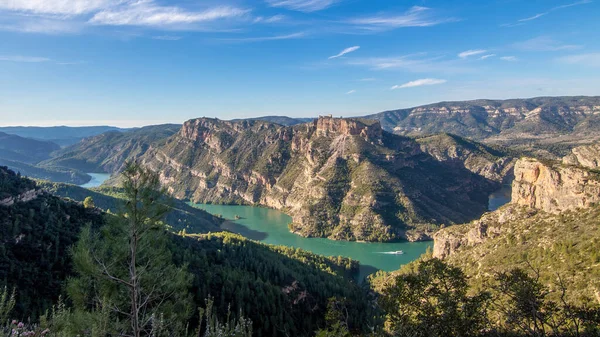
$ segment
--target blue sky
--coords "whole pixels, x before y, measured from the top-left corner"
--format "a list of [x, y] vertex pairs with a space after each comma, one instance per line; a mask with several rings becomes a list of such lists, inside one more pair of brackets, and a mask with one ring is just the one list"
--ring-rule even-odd
[[345, 116], [359, 115], [447, 100], [600, 94], [600, 19], [600, 1], [578, 0], [456, 0], [450, 1], [430, 0], [5, 0], [0, 1], [0, 125], [100, 125], [136, 126], [168, 122], [180, 123], [194, 117], [211, 116], [225, 119], [275, 114], [302, 117], [330, 114]]

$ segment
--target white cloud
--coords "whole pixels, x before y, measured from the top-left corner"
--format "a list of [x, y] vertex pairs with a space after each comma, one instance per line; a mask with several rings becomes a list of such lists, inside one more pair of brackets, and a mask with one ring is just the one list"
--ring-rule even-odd
[[253, 21], [255, 23], [274, 23], [283, 21], [287, 18], [285, 17], [287, 16], [278, 14], [270, 17], [266, 17], [260, 16], [256, 17]]
[[566, 56], [558, 58], [559, 62], [567, 64], [594, 67], [600, 67], [600, 53], [587, 53], [585, 54], [578, 54]]
[[182, 37], [180, 36], [164, 35], [160, 35], [162, 36], [153, 36], [152, 39], [158, 40], [173, 41], [177, 41], [182, 39]]
[[106, 10], [96, 13], [88, 22], [101, 25], [108, 25], [163, 26], [199, 23], [231, 18], [238, 18], [248, 14], [249, 11], [244, 9], [226, 6], [213, 8], [198, 12], [191, 12], [175, 6], [159, 6], [149, 1], [142, 1], [129, 6]]
[[383, 30], [406, 27], [427, 27], [449, 22], [456, 21], [454, 18], [443, 18], [433, 17], [431, 9], [426, 7], [414, 6], [409, 10], [402, 14], [396, 15], [391, 14], [351, 19], [346, 22], [350, 24], [355, 25], [359, 28], [367, 30]]
[[501, 60], [513, 62], [518, 60], [517, 57], [513, 56], [504, 56], [499, 58], [501, 59]]
[[464, 65], [464, 63], [457, 59], [446, 60], [442, 57], [428, 56], [424, 53], [413, 54], [395, 57], [363, 58], [349, 58], [346, 64], [360, 66], [365, 66], [375, 70], [401, 70], [410, 72], [421, 73], [425, 72], [432, 73], [442, 73], [446, 74], [467, 73], [473, 71], [473, 69]]
[[11, 11], [29, 13], [41, 15], [45, 14], [50, 15], [79, 15], [88, 13], [109, 7], [117, 5], [124, 2], [123, 0], [0, 0], [0, 9]]
[[495, 54], [486, 54], [488, 55], [484, 55], [479, 58], [479, 60], [484, 60], [488, 58], [494, 57], [497, 55]]
[[541, 36], [536, 38], [531, 39], [521, 42], [513, 44], [514, 48], [525, 51], [553, 51], [570, 50], [582, 48], [578, 45], [564, 44], [549, 37], [545, 36]]
[[285, 35], [266, 36], [262, 37], [252, 37], [240, 38], [222, 39], [218, 39], [219, 41], [238, 42], [256, 42], [269, 41], [284, 40], [302, 38], [308, 36], [304, 31]]
[[487, 50], [468, 50], [458, 54], [459, 57], [462, 58], [469, 58], [467, 57], [483, 54], [487, 52]]
[[544, 12], [539, 13], [530, 17], [524, 18], [519, 20], [515, 23], [502, 24], [501, 27], [514, 27], [522, 25], [528, 22], [528, 21], [532, 21], [538, 19], [551, 13], [552, 12], [566, 8], [590, 3], [593, 1], [591, 0], [583, 0], [576, 2], [572, 3], [558, 6], [551, 8], [548, 10]]
[[548, 12], [543, 12], [545, 13], [540, 13], [535, 15], [531, 17], [526, 18], [518, 20], [518, 22], [525, 22], [534, 20], [539, 18], [543, 16], [548, 14]]
[[347, 92], [346, 95], [350, 95], [356, 93], [356, 90], [351, 90]]
[[50, 61], [50, 59], [45, 57], [33, 57], [29, 56], [11, 55], [0, 55], [0, 61], [15, 62], [35, 63], [46, 62]]
[[571, 7], [586, 4], [592, 3], [594, 1], [590, 0], [583, 0], [581, 1], [580, 1], [564, 5], [554, 7], [552, 10], [556, 10]]
[[347, 48], [346, 48], [336, 55], [329, 57], [329, 59], [333, 59], [338, 58], [342, 56], [355, 51], [361, 48], [359, 47], [361, 46], [355, 46]]
[[305, 12], [313, 12], [323, 10], [328, 8], [340, 1], [338, 0], [265, 0], [270, 6]]
[[392, 90], [415, 87], [442, 84], [447, 82], [446, 80], [442, 79], [427, 78], [425, 79], [420, 79], [413, 81], [408, 82], [401, 85], [395, 85], [390, 89]]

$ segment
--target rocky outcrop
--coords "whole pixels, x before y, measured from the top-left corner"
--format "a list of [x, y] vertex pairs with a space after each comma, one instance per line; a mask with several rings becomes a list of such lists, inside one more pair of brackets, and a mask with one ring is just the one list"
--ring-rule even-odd
[[331, 116], [321, 116], [314, 121], [317, 135], [328, 136], [332, 135], [353, 136], [359, 136], [370, 142], [382, 143], [382, 129], [379, 121], [367, 120], [335, 118]]
[[228, 203], [262, 205], [282, 210], [294, 217], [290, 229], [303, 236], [327, 237], [340, 240], [386, 241], [401, 238], [416, 240], [427, 239], [432, 227], [443, 224], [462, 223], [478, 217], [486, 210], [487, 195], [498, 185], [461, 167], [440, 162], [422, 150], [414, 140], [383, 132], [377, 121], [321, 117], [313, 122], [287, 127], [262, 121], [225, 121], [203, 118], [187, 121], [178, 133], [159, 146], [151, 148], [140, 160], [143, 164], [160, 173], [161, 181], [175, 197], [206, 203]]
[[480, 143], [454, 135], [444, 133], [426, 137], [418, 138], [417, 142], [421, 145], [421, 149], [440, 161], [452, 165], [463, 167], [474, 173], [496, 182], [503, 183], [510, 183], [513, 175], [513, 169], [516, 159], [499, 150], [493, 149]]
[[588, 207], [595, 203], [600, 201], [600, 174], [588, 170], [571, 166], [545, 164], [534, 159], [520, 159], [516, 164], [514, 171], [515, 177], [512, 190], [512, 203], [537, 209], [552, 213], [558, 213], [570, 209]]
[[510, 229], [505, 227], [505, 224], [517, 220], [525, 220], [535, 215], [538, 211], [515, 205], [509, 205], [497, 211], [488, 213], [483, 216], [479, 219], [467, 224], [455, 226], [443, 229], [434, 234], [433, 238], [434, 240], [433, 257], [443, 259], [447, 258], [458, 250], [476, 246], [485, 242], [486, 240], [495, 238], [505, 233]]
[[14, 205], [15, 203], [28, 202], [34, 200], [40, 195], [44, 192], [40, 191], [42, 190], [32, 189], [19, 194], [20, 195], [10, 197], [0, 200], [0, 206], [4, 206], [6, 207]]
[[600, 144], [593, 144], [595, 145], [582, 146], [571, 149], [572, 154], [565, 156], [562, 160], [564, 164], [580, 166], [585, 167], [591, 169], [600, 169]]

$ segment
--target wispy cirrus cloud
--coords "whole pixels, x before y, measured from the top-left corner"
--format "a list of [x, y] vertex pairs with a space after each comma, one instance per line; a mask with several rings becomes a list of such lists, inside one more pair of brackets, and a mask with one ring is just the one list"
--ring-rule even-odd
[[[92, 26], [138, 26], [162, 29], [200, 30], [207, 30], [209, 25], [215, 25], [219, 23], [247, 23], [252, 21], [251, 10], [233, 6], [222, 6], [190, 9], [175, 5], [161, 5], [155, 0], [0, 0], [0, 11], [3, 15], [3, 21], [0, 25], [0, 29], [4, 30], [34, 33], [60, 33], [77, 32]], [[263, 20], [270, 21], [277, 19], [272, 17]]]
[[520, 19], [515, 23], [511, 23], [500, 25], [503, 27], [513, 27], [522, 25], [530, 21], [536, 20], [549, 14], [555, 11], [576, 6], [592, 3], [592, 0], [584, 0], [562, 5], [556, 6], [549, 9], [547, 11], [541, 12], [532, 16]]
[[230, 42], [246, 43], [244, 42], [256, 42], [271, 41], [284, 40], [304, 38], [309, 35], [305, 32], [298, 32], [294, 33], [282, 35], [265, 36], [253, 37], [233, 38], [229, 38], [215, 39], [219, 41]]
[[171, 26], [183, 24], [190, 24], [214, 21], [222, 19], [237, 18], [241, 17], [249, 13], [249, 10], [227, 6], [212, 8], [198, 12], [188, 11], [178, 7], [172, 6], [161, 6], [157, 5], [152, 2], [143, 1], [121, 8], [104, 10], [95, 14], [89, 21], [92, 24], [121, 26], [127, 25], [142, 26]]
[[21, 56], [23, 55], [0, 55], [0, 61], [13, 62], [34, 63], [48, 62], [51, 61], [49, 58], [43, 57]]
[[167, 35], [162, 35], [158, 36], [153, 36], [152, 39], [156, 40], [173, 41], [177, 41], [182, 39], [182, 37], [181, 36]]
[[427, 78], [423, 78], [425, 79], [420, 79], [408, 82], [401, 85], [395, 85], [390, 88], [390, 90], [394, 90], [399, 89], [416, 87], [423, 86], [428, 86], [433, 85], [442, 84], [447, 82], [448, 81], [443, 79]]
[[345, 55], [353, 52], [361, 48], [359, 47], [361, 46], [352, 46], [354, 47], [350, 47], [343, 50], [339, 53], [335, 55], [329, 57], [328, 59], [333, 59], [341, 57]]
[[540, 13], [530, 17], [518, 20], [518, 22], [525, 22], [535, 20], [543, 16], [548, 14], [550, 12], [543, 12], [545, 13]]
[[592, 3], [594, 1], [590, 0], [581, 0], [583, 1], [579, 1], [563, 5], [557, 6], [552, 8], [552, 10], [557, 10], [565, 8], [567, 8], [580, 5]]
[[255, 18], [254, 18], [253, 22], [256, 23], [267, 23], [265, 24], [281, 22], [285, 20], [287, 16], [279, 14], [278, 15], [274, 15], [269, 17], [259, 16]]
[[582, 54], [578, 54], [561, 57], [557, 59], [559, 62], [571, 65], [576, 65], [592, 67], [600, 67], [600, 53], [586, 53]]
[[437, 16], [433, 10], [426, 7], [414, 6], [405, 12], [400, 14], [394, 14], [384, 13], [377, 15], [349, 19], [346, 23], [353, 25], [360, 29], [367, 30], [388, 30], [406, 27], [428, 27], [450, 22], [457, 21], [457, 19], [441, 17]]
[[579, 45], [567, 44], [562, 43], [551, 38], [546, 36], [541, 36], [535, 38], [513, 44], [512, 46], [518, 50], [529, 51], [557, 51], [578, 49], [583, 47]]
[[355, 58], [350, 58], [345, 62], [349, 65], [362, 66], [367, 67], [373, 70], [399, 70], [417, 73], [424, 73], [429, 72], [449, 74], [464, 73], [472, 72], [473, 68], [464, 65], [464, 63], [457, 59], [448, 59], [442, 56], [430, 56], [426, 53], [417, 53], [408, 55], [392, 57]]
[[71, 16], [84, 14], [96, 11], [101, 9], [118, 5], [124, 2], [123, 0], [0, 0], [0, 9], [22, 13], [38, 14], [39, 15], [54, 15]]
[[353, 89], [354, 90], [351, 90], [347, 92], [346, 91], [346, 95], [351, 95], [357, 92], [357, 91]]
[[495, 54], [486, 54], [488, 55], [484, 55], [480, 57], [479, 56], [479, 60], [483, 60], [494, 57], [497, 55]]
[[518, 58], [514, 56], [504, 56], [499, 58], [502, 60], [505, 61], [513, 62], [518, 61]]
[[479, 49], [477, 50], [469, 50], [459, 53], [458, 56], [459, 57], [464, 59], [470, 57], [470, 56], [474, 56], [486, 53], [488, 51], [486, 50]]
[[313, 12], [323, 10], [328, 8], [341, 1], [339, 0], [266, 0], [267, 4], [272, 7], [284, 8], [286, 9], [304, 12]]

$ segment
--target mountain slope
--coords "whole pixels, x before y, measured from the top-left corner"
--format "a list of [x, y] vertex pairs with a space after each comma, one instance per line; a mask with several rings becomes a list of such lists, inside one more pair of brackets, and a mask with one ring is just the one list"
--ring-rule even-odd
[[38, 166], [32, 165], [17, 161], [9, 160], [0, 157], [0, 166], [6, 166], [12, 170], [20, 173], [21, 175], [36, 179], [75, 184], [80, 185], [89, 182], [91, 178], [89, 175], [73, 169], [65, 168], [40, 167]]
[[400, 238], [423, 239], [428, 231], [437, 225], [464, 222], [477, 217], [486, 210], [488, 193], [499, 185], [478, 176], [463, 168], [445, 165], [422, 151], [417, 143], [410, 139], [383, 132], [376, 121], [322, 117], [312, 123], [287, 127], [260, 121], [230, 122], [203, 118], [186, 122], [179, 132], [161, 146], [152, 149], [140, 159], [143, 164], [160, 173], [162, 182], [176, 197], [200, 202], [257, 204], [284, 210], [293, 217], [292, 230], [302, 235], [348, 240], [386, 241]]
[[146, 152], [149, 148], [174, 134], [179, 130], [180, 126], [169, 124], [144, 127], [127, 132], [120, 132], [114, 131], [105, 133], [89, 138], [87, 138], [76, 144], [56, 152], [53, 158], [39, 164], [42, 166], [57, 167], [66, 167], [80, 170], [86, 172], [118, 172], [123, 166], [125, 161], [135, 159]]
[[555, 143], [574, 144], [583, 139], [591, 141], [596, 140], [600, 137], [597, 132], [600, 121], [600, 97], [578, 97], [543, 97], [527, 99], [461, 101], [457, 102], [444, 102], [411, 108], [383, 112], [366, 117], [380, 120], [384, 129], [401, 135], [415, 136], [428, 135], [444, 132], [454, 134], [464, 137], [500, 144], [525, 146], [532, 142], [547, 147]]
[[0, 147], [2, 158], [21, 161], [31, 164], [34, 164], [40, 161], [50, 158], [50, 153], [59, 149], [60, 148], [57, 144], [47, 141], [41, 141], [33, 139], [20, 137], [16, 135], [12, 135], [0, 132]]
[[[80, 202], [84, 201], [86, 197], [92, 197], [95, 206], [105, 211], [109, 211], [116, 212], [121, 209], [123, 201], [121, 189], [113, 187], [106, 187], [90, 189], [68, 184], [42, 181], [36, 183], [40, 188], [47, 192], [60, 197], [74, 200]], [[165, 222], [176, 232], [184, 230], [188, 233], [194, 233], [198, 234], [222, 231], [219, 227], [222, 220], [213, 216], [202, 210], [190, 206], [185, 202], [178, 200], [171, 200], [170, 207], [170, 211], [165, 218]]]
[[124, 131], [128, 130], [115, 127], [107, 126], [72, 127], [63, 126], [49, 127], [23, 127], [15, 126], [13, 127], [0, 127], [0, 132], [4, 132], [8, 134], [16, 135], [27, 138], [42, 140], [51, 141], [62, 146], [66, 146], [74, 144], [80, 141], [84, 138], [95, 136], [110, 131]]
[[71, 270], [71, 260], [67, 250], [76, 240], [81, 227], [91, 223], [96, 228], [104, 223], [102, 215], [97, 211], [85, 209], [80, 204], [64, 200], [39, 190], [33, 181], [21, 177], [4, 167], [0, 167], [0, 286], [18, 287], [16, 313], [22, 317], [36, 317], [55, 304], [63, 289], [63, 282]]
[[508, 151], [504, 150], [495, 149], [480, 143], [454, 135], [444, 133], [435, 135], [418, 138], [415, 140], [421, 145], [421, 149], [440, 161], [444, 162], [450, 165], [454, 165], [465, 168], [474, 173], [498, 182], [506, 182], [511, 180], [515, 160]]

